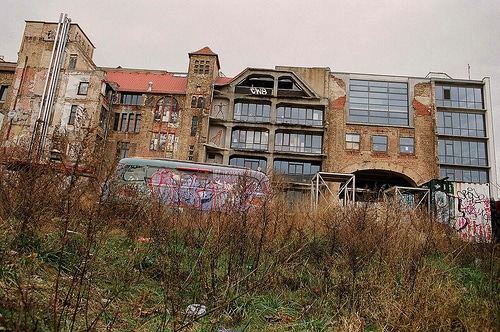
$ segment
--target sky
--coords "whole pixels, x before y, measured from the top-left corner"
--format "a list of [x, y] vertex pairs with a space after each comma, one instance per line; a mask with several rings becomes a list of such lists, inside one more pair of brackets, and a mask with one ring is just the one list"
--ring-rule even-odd
[[[430, 71], [443, 72], [456, 79], [482, 79], [490, 76], [495, 127], [500, 129], [500, 1], [496, 0], [307, 0], [92, 0], [0, 0], [4, 13], [0, 22], [0, 53], [6, 61], [16, 61], [26, 20], [57, 22], [62, 12], [81, 27], [95, 46], [94, 62], [99, 66], [166, 70], [172, 72], [186, 72], [188, 65], [188, 54], [206, 46], [219, 55], [221, 70], [227, 77], [233, 77], [248, 67], [271, 69], [278, 65], [313, 67], [327, 67], [336, 72], [347, 72], [425, 77]], [[500, 131], [495, 134], [497, 169], [500, 165]]]

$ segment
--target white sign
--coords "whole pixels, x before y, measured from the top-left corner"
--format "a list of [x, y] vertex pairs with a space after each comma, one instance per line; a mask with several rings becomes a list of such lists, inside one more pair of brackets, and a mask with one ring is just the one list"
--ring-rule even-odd
[[267, 95], [267, 90], [265, 88], [261, 88], [251, 87], [250, 90], [252, 94], [263, 95]]

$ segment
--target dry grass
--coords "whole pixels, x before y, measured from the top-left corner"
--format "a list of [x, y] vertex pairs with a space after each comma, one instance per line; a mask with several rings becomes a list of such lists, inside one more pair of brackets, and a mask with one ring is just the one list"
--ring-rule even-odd
[[[126, 204], [106, 199], [102, 194], [102, 180], [53, 173], [47, 170], [32, 170], [18, 172], [0, 171], [0, 188], [0, 326], [13, 330], [58, 331], [74, 330], [211, 331], [224, 328], [275, 331], [305, 331], [479, 330], [494, 331], [500, 329], [499, 286], [500, 264], [497, 244], [464, 243], [449, 229], [431, 220], [423, 213], [402, 212], [400, 208], [384, 202], [311, 212], [307, 203], [289, 206], [280, 194], [270, 197], [261, 208], [246, 210], [237, 209], [232, 213], [171, 210], [144, 200]], [[186, 314], [185, 309], [189, 303], [203, 303], [208, 311], [202, 316], [196, 317]]]

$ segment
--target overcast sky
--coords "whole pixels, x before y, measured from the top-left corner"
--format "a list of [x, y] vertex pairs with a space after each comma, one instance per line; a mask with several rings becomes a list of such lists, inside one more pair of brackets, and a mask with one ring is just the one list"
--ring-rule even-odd
[[[471, 79], [491, 78], [492, 98], [497, 127], [500, 128], [500, 1], [496, 0], [371, 0], [194, 0], [88, 0], [0, 0], [4, 13], [0, 22], [0, 53], [6, 61], [16, 61], [26, 20], [58, 21], [60, 13], [65, 13], [83, 29], [95, 46], [94, 62], [99, 66], [142, 68], [186, 72], [188, 64], [188, 54], [207, 46], [220, 56], [221, 70], [229, 78], [248, 67], [273, 68], [278, 65], [329, 67], [332, 71], [398, 75], [424, 77], [430, 71], [445, 72], [453, 78], [469, 78], [468, 64]], [[497, 161], [500, 155], [500, 142], [497, 147]], [[500, 141], [500, 131], [495, 140]]]

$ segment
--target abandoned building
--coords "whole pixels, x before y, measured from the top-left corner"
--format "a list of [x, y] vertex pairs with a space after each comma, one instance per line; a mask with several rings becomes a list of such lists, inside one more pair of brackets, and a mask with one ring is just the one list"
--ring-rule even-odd
[[62, 130], [76, 141], [82, 128], [95, 127], [91, 139], [93, 152], [101, 150], [118, 157], [169, 158], [243, 166], [258, 170], [283, 174], [295, 190], [308, 190], [315, 174], [355, 175], [357, 188], [419, 187], [435, 179], [487, 185], [490, 199], [498, 199], [497, 172], [494, 151], [490, 79], [474, 80], [453, 79], [444, 73], [432, 72], [422, 77], [395, 76], [337, 72], [327, 68], [314, 68], [277, 66], [273, 69], [246, 68], [233, 78], [221, 76], [219, 56], [208, 47], [190, 53], [187, 72], [98, 67], [92, 60], [95, 47], [80, 27], [61, 15], [60, 22], [27, 21], [16, 62], [0, 61], [0, 106], [2, 110], [2, 136], [3, 157], [71, 160], [75, 152], [73, 140], [58, 142], [57, 137]]

